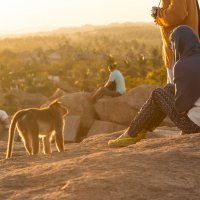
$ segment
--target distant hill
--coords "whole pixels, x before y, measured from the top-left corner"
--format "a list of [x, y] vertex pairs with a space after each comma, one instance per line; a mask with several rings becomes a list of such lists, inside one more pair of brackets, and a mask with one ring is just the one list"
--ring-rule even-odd
[[73, 43], [82, 42], [86, 43], [85, 38], [90, 38], [89, 41], [93, 40], [96, 37], [99, 41], [106, 38], [112, 38], [113, 42], [116, 40], [122, 42], [129, 42], [136, 41], [144, 44], [151, 47], [159, 47], [160, 49], [161, 43], [161, 39], [158, 27], [151, 23], [115, 23], [110, 25], [100, 26], [87, 25], [80, 27], [64, 28], [64, 27], [53, 31], [33, 33], [18, 35], [0, 37], [0, 51], [8, 50], [16, 52], [31, 51], [40, 48], [44, 50], [53, 49], [57, 48], [57, 45], [67, 42], [71, 41]]

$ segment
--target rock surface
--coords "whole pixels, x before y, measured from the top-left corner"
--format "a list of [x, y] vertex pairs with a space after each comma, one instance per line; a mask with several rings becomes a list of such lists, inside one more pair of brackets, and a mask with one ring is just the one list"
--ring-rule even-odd
[[[109, 148], [106, 141], [117, 137], [121, 132], [116, 133], [96, 135], [88, 138], [79, 144], [66, 144], [66, 152], [60, 153], [54, 151], [52, 155], [27, 156], [21, 143], [15, 142], [13, 157], [8, 160], [1, 160], [0, 165], [0, 199], [19, 200], [32, 199], [49, 200], [53, 200], [57, 199], [62, 200], [103, 200], [109, 200], [113, 199], [118, 200], [147, 200], [151, 199], [156, 200], [200, 200], [200, 181], [200, 134], [194, 134], [182, 136], [172, 136], [165, 138], [146, 139], [134, 145], [123, 148]], [[1, 159], [5, 156], [5, 152], [7, 143], [1, 141], [0, 146], [0, 155]]]
[[[80, 141], [84, 138], [88, 136], [104, 132], [104, 133], [108, 133], [122, 129], [127, 127], [146, 100], [147, 100], [151, 93], [157, 86], [145, 85], [141, 85], [127, 92], [126, 94], [119, 97], [111, 98], [113, 97], [104, 97], [94, 104], [90, 101], [90, 93], [84, 92], [69, 93], [63, 92], [60, 93], [60, 90], [55, 90], [59, 93], [55, 95], [61, 103], [62, 103], [68, 108], [69, 112], [68, 116], [80, 116], [80, 127], [75, 125], [73, 120], [67, 123], [70, 133], [73, 138], [70, 138], [70, 141]], [[49, 105], [52, 101], [43, 95], [35, 94], [29, 94], [13, 92], [11, 96], [8, 95], [7, 99], [13, 100], [17, 99], [19, 104], [24, 106], [22, 107], [45, 107]], [[173, 123], [169, 119], [165, 119], [161, 125], [173, 126]], [[20, 98], [14, 98], [12, 95], [20, 96]], [[99, 125], [101, 120], [103, 124]], [[8, 106], [12, 105], [12, 103]]]
[[7, 141], [8, 139], [8, 130], [4, 128], [6, 127], [1, 123], [0, 124], [0, 141]]
[[75, 93], [67, 94], [58, 99], [61, 103], [62, 103], [68, 108], [69, 112], [68, 116], [69, 115], [79, 115], [81, 118], [81, 127], [85, 128], [89, 130], [90, 126], [93, 124], [95, 117], [95, 113], [94, 109], [93, 104], [89, 102], [88, 98], [90, 94], [85, 92], [79, 92]]
[[47, 97], [41, 94], [37, 93], [27, 93], [20, 91], [13, 91], [5, 95], [4, 98], [4, 105], [13, 106], [17, 106], [20, 108], [39, 107], [47, 101], [48, 99]]
[[110, 133], [122, 130], [128, 127], [126, 126], [125, 126], [118, 124], [110, 122], [100, 121], [101, 120], [96, 120], [91, 127], [87, 135], [87, 137], [91, 137], [90, 136], [102, 133]]
[[141, 85], [131, 90], [124, 95], [120, 96], [121, 97], [109, 98], [103, 98], [98, 101], [95, 105], [95, 109], [98, 116], [102, 121], [108, 121], [126, 125], [129, 125], [133, 118], [140, 108], [148, 98], [153, 90], [157, 87], [155, 86], [145, 85]]
[[21, 95], [21, 102], [20, 100], [21, 106], [22, 104], [24, 108], [35, 107], [39, 107], [47, 101], [48, 99], [47, 97], [43, 95], [38, 93], [39, 94], [35, 93], [24, 93], [22, 97]]
[[64, 141], [69, 142], [76, 142], [77, 137], [80, 129], [80, 116], [76, 116], [70, 115], [72, 116], [66, 116], [65, 119], [64, 135]]

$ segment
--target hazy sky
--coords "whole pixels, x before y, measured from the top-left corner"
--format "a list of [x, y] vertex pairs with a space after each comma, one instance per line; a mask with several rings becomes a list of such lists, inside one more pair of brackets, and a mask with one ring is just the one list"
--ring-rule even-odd
[[159, 0], [1, 0], [0, 9], [0, 34], [27, 32], [49, 30], [61, 27], [69, 27], [80, 26], [86, 24], [100, 25], [107, 24], [115, 22], [151, 22], [150, 11], [151, 7], [158, 4]]

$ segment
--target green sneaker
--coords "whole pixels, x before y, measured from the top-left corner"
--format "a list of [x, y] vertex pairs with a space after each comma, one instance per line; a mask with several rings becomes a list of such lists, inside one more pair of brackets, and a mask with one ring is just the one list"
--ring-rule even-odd
[[135, 137], [119, 138], [118, 138], [114, 140], [109, 140], [108, 142], [108, 146], [111, 147], [125, 147], [130, 145], [135, 144], [143, 139], [147, 138], [146, 137], [146, 133], [140, 133]]

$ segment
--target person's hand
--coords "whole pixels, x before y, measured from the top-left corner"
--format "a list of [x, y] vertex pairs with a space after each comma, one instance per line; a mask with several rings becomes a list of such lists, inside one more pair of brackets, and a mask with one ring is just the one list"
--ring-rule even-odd
[[157, 12], [159, 8], [157, 7], [152, 7], [151, 11], [151, 15], [155, 20], [157, 16]]
[[154, 19], [154, 21], [155, 25], [159, 25], [156, 19]]

